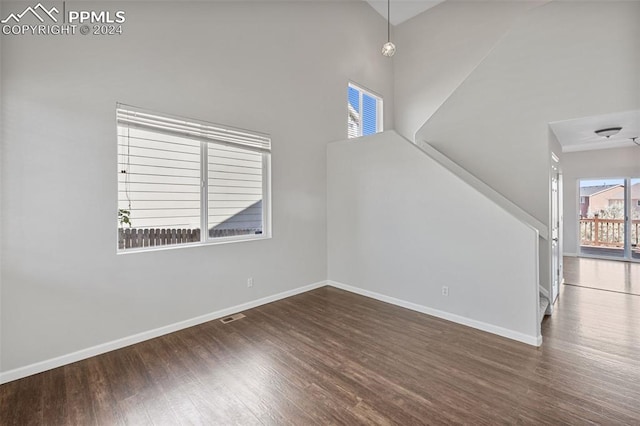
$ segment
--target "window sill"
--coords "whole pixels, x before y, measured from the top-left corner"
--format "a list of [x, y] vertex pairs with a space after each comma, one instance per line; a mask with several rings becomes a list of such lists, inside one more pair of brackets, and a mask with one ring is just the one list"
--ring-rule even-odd
[[122, 255], [145, 252], [153, 252], [198, 247], [219, 245], [243, 242], [264, 240], [273, 238], [270, 233], [268, 234], [241, 236], [220, 237], [213, 240], [209, 240], [205, 242], [200, 242], [177, 244], [158, 246], [152, 246], [136, 248], [122, 249], [116, 249], [116, 255]]

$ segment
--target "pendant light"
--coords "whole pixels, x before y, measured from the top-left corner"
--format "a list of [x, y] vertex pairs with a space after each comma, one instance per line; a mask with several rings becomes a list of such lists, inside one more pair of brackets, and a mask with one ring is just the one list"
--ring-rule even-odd
[[390, 40], [390, 0], [387, 0], [388, 5], [387, 24], [388, 41], [383, 45], [382, 50], [382, 54], [387, 57], [391, 57], [395, 54], [396, 48], [396, 47]]

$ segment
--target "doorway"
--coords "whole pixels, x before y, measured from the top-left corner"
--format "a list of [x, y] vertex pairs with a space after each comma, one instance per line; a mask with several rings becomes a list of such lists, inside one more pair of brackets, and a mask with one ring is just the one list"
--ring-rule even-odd
[[563, 263], [561, 238], [563, 218], [562, 217], [562, 176], [559, 163], [559, 159], [556, 155], [552, 153], [551, 170], [551, 262], [551, 306], [556, 301], [562, 281], [563, 273]]
[[640, 178], [625, 177], [626, 178], [580, 179], [579, 183], [579, 252], [580, 256], [608, 259], [640, 261]]

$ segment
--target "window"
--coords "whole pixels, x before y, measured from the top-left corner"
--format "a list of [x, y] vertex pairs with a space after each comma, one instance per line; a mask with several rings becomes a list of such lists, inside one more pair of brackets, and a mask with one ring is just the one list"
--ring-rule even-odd
[[383, 110], [382, 105], [382, 98], [371, 93], [353, 84], [349, 83], [348, 88], [348, 138], [352, 138], [374, 134], [383, 130], [382, 121], [382, 114]]
[[585, 204], [587, 201], [587, 197], [585, 196], [581, 196], [580, 198], [580, 202], [581, 204]]
[[117, 111], [118, 169], [118, 247], [120, 251], [183, 244], [198, 244], [269, 237], [270, 232], [269, 222], [270, 140], [266, 135], [233, 129], [189, 119], [165, 116], [119, 105]]

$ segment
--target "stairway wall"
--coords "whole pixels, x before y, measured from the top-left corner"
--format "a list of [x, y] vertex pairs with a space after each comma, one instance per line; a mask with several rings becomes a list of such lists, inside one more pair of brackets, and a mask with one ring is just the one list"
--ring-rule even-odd
[[[426, 141], [545, 224], [550, 222], [549, 171], [549, 122], [626, 110], [637, 109], [640, 105], [640, 26], [636, 25], [640, 12], [640, 2], [552, 2], [529, 10], [481, 63], [416, 133], [416, 139]], [[542, 283], [548, 287], [549, 272], [548, 257], [549, 247], [544, 243], [540, 254]]]
[[[405, 306], [531, 344], [540, 344], [537, 319], [538, 297], [537, 233], [444, 168], [393, 130], [381, 134], [329, 144], [327, 161], [328, 275], [330, 281], [350, 286], [360, 292], [387, 300], [393, 298]], [[442, 296], [442, 286], [449, 286], [449, 296]]]

